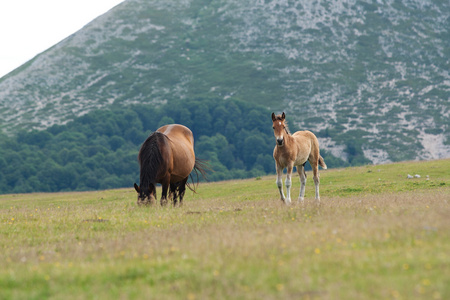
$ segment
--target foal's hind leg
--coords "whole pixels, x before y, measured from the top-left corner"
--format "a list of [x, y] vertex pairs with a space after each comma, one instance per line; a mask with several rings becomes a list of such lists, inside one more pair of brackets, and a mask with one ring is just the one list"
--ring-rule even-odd
[[318, 166], [318, 161], [314, 162], [316, 163], [310, 164], [312, 165], [313, 173], [313, 178], [315, 186], [315, 198], [318, 203], [320, 203], [319, 188], [320, 181], [319, 177]]
[[304, 202], [305, 188], [307, 178], [306, 173], [304, 168], [304, 164], [300, 166], [297, 166], [297, 171], [299, 175], [301, 185], [300, 187], [300, 191], [298, 200], [301, 202]]

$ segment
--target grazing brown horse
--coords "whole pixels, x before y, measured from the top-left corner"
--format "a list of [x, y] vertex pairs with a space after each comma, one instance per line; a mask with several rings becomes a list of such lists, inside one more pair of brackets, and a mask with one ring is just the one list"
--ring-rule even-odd
[[[306, 179], [306, 174], [304, 167], [306, 160], [310, 162], [313, 172], [313, 178], [315, 185], [315, 200], [320, 203], [319, 188], [319, 181], [318, 165], [327, 170], [327, 167], [319, 152], [319, 144], [315, 135], [309, 131], [298, 131], [291, 135], [288, 129], [285, 119], [285, 114], [283, 111], [282, 115], [276, 115], [272, 112], [272, 117], [274, 133], [276, 140], [276, 145], [273, 154], [276, 164], [277, 178], [276, 182], [280, 193], [281, 199], [287, 204], [291, 203], [290, 191], [291, 185], [291, 177], [294, 165], [300, 177], [301, 186], [298, 201], [303, 202], [304, 198]], [[283, 192], [282, 175], [284, 168], [287, 168], [287, 175], [285, 183], [287, 191], [287, 198]]]
[[[206, 164], [195, 157], [194, 148], [194, 139], [191, 130], [183, 125], [171, 124], [162, 127], [148, 137], [141, 147], [138, 157], [140, 168], [140, 187], [135, 182], [134, 186], [138, 194], [138, 204], [154, 204], [156, 197], [156, 183], [162, 184], [162, 193], [160, 201], [161, 205], [167, 204], [167, 193], [170, 186], [169, 198], [172, 196], [174, 207], [177, 203], [178, 196], [181, 206], [184, 195], [188, 179], [193, 169], [197, 174], [197, 181], [199, 171], [204, 177]], [[194, 189], [188, 185], [189, 189]]]

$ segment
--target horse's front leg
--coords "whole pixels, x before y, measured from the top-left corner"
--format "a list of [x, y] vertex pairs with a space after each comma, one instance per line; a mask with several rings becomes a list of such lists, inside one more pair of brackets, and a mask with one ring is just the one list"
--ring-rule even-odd
[[276, 183], [279, 190], [280, 196], [282, 201], [284, 202], [285, 200], [285, 196], [283, 192], [283, 184], [282, 180], [283, 168], [277, 164], [276, 163], [277, 178]]

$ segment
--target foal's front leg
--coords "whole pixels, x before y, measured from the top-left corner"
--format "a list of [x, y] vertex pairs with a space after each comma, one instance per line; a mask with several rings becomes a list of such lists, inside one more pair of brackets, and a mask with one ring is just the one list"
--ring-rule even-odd
[[285, 196], [283, 192], [283, 184], [282, 180], [283, 168], [277, 164], [276, 163], [277, 178], [276, 183], [279, 190], [280, 196], [282, 201], [284, 202], [285, 200]]
[[285, 200], [285, 204], [289, 205], [291, 202], [290, 192], [292, 183], [292, 177], [293, 165], [288, 165], [287, 170], [287, 174], [285, 182], [287, 192], [287, 196]]

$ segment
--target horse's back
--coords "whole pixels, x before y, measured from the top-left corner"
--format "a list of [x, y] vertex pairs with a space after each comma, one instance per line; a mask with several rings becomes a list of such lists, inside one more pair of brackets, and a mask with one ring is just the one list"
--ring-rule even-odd
[[185, 126], [184, 125], [176, 124], [171, 124], [163, 126], [156, 130], [166, 135], [168, 137], [175, 142], [181, 142], [190, 144], [193, 146], [194, 141], [193, 140], [193, 135], [191, 130]]
[[166, 135], [170, 141], [172, 153], [172, 159], [171, 170], [170, 170], [176, 181], [181, 180], [187, 177], [193, 169], [195, 164], [194, 141], [193, 135], [191, 130], [185, 126], [178, 124], [171, 124], [160, 127], [157, 131], [162, 133]]

